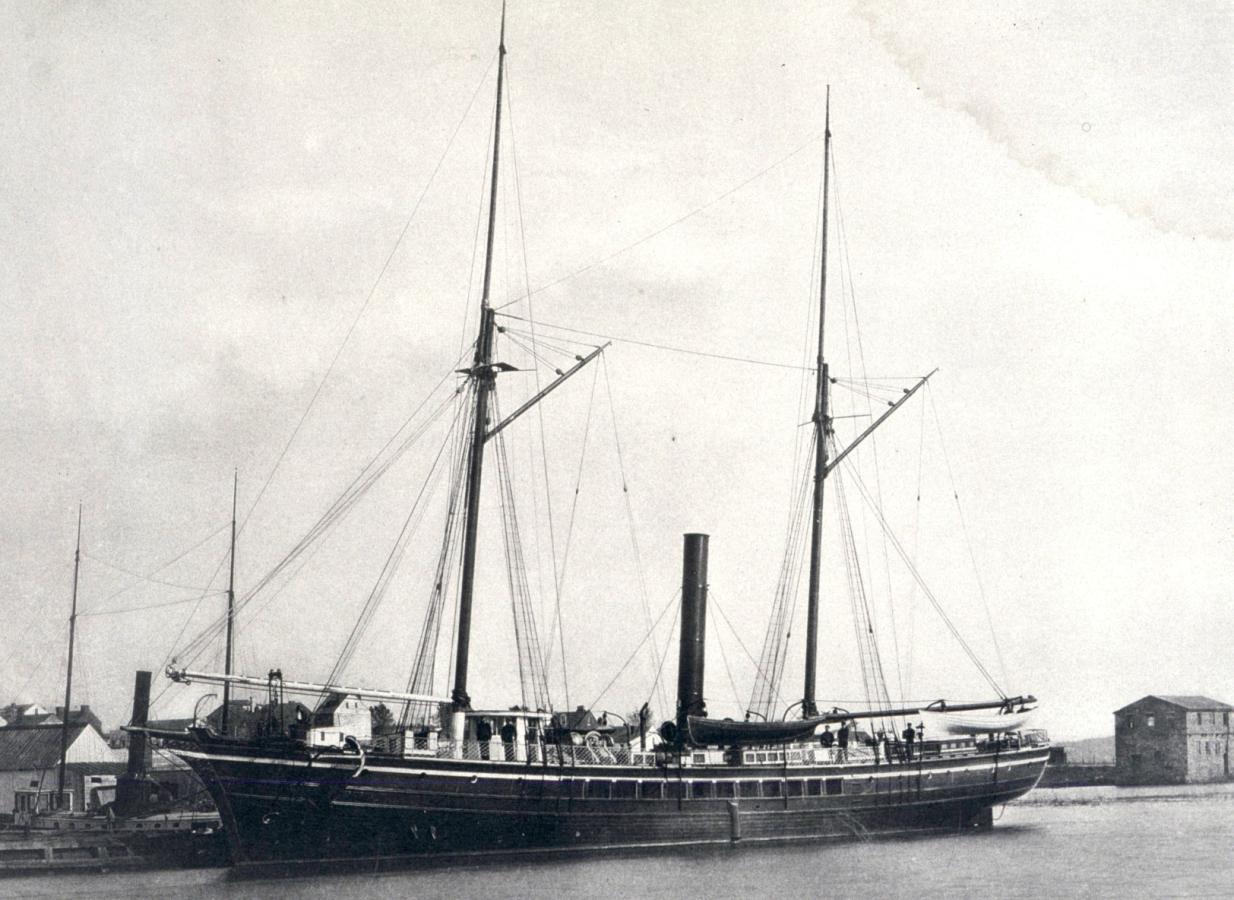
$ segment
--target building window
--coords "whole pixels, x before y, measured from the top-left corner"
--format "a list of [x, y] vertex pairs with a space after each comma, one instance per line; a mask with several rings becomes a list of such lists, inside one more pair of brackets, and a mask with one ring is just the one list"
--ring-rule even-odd
[[1135, 721], [1134, 717], [1129, 715], [1126, 719], [1126, 726], [1128, 730], [1134, 730], [1135, 725]]
[[1149, 729], [1155, 727], [1155, 715], [1148, 715], [1146, 718], [1146, 725]]

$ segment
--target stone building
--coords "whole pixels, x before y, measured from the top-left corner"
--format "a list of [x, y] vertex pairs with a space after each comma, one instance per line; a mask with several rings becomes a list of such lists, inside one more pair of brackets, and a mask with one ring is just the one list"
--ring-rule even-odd
[[1119, 785], [1197, 783], [1227, 780], [1231, 777], [1230, 760], [1231, 717], [1234, 707], [1207, 697], [1190, 695], [1149, 695], [1115, 711], [1115, 738], [1116, 780]]

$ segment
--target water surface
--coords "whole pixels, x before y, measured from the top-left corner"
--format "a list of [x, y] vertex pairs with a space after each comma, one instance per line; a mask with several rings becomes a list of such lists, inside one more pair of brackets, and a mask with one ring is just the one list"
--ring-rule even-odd
[[650, 898], [775, 896], [845, 898], [973, 897], [996, 898], [1113, 897], [1234, 897], [1234, 785], [1176, 789], [1079, 788], [1036, 791], [1002, 811], [992, 832], [774, 847], [750, 847], [617, 858], [581, 858], [377, 874], [348, 874], [274, 880], [238, 879], [225, 870], [47, 876], [0, 880], [0, 896], [54, 898], [69, 896], [254, 900], [271, 897], [326, 898], [398, 898], [611, 897]]

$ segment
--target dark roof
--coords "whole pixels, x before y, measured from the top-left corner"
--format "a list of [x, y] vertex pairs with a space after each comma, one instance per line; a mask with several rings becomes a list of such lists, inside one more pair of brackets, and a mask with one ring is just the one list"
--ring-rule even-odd
[[1148, 695], [1116, 711], [1115, 714], [1121, 713], [1138, 706], [1148, 700], [1155, 700], [1189, 711], [1227, 711], [1234, 710], [1234, 706], [1200, 695]]
[[[49, 768], [59, 763], [61, 746], [61, 725], [19, 725], [0, 728], [0, 771], [13, 771]], [[85, 724], [75, 724], [68, 727], [70, 745], [78, 738], [83, 730], [89, 726]]]
[[127, 770], [127, 764], [123, 762], [70, 762], [66, 764], [66, 771], [89, 775], [121, 775]]

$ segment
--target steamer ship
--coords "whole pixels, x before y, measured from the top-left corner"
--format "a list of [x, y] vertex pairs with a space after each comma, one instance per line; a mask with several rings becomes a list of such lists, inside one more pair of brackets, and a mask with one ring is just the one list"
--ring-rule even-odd
[[[653, 730], [645, 720], [610, 729], [552, 713], [542, 670], [521, 707], [487, 709], [473, 705], [467, 682], [485, 456], [507, 425], [601, 353], [587, 353], [504, 420], [493, 402], [497, 377], [510, 367], [496, 359], [497, 312], [490, 298], [505, 58], [505, 14], [502, 10], [483, 292], [473, 358], [460, 373], [467, 413], [463, 421], [446, 533], [462, 551], [442, 551], [433, 594], [439, 600], [456, 565], [458, 576], [452, 692], [433, 693], [431, 661], [400, 691], [285, 681], [278, 670], [261, 679], [231, 671], [234, 583], [228, 594], [226, 672], [215, 674], [172, 665], [167, 675], [178, 682], [223, 685], [224, 693], [245, 687], [269, 692], [271, 721], [262, 734], [241, 737], [197, 726], [184, 732], [146, 731], [172, 745], [202, 778], [219, 810], [234, 865], [245, 867], [405, 863], [435, 859], [817, 840], [934, 830], [957, 831], [991, 825], [991, 810], [1032, 790], [1044, 772], [1049, 750], [1045, 735], [1022, 727], [1036, 698], [1004, 694], [980, 702], [874, 703], [869, 709], [822, 709], [815, 698], [824, 486], [839, 464], [927, 381], [922, 377], [846, 447], [837, 447], [829, 404], [830, 371], [822, 353], [827, 291], [827, 228], [831, 142], [829, 99], [825, 126], [820, 268], [810, 470], [805, 473], [802, 523], [810, 548], [802, 699], [780, 715], [771, 714], [783, 665], [784, 591], [779, 592], [751, 711], [741, 722], [708, 717], [704, 682], [708, 603], [708, 535], [687, 533], [684, 540], [675, 716]], [[287, 694], [297, 691], [402, 705], [398, 729], [374, 738], [275, 720]], [[520, 621], [520, 670], [542, 668], [543, 657], [529, 610]], [[432, 659], [437, 644], [426, 633], [441, 623], [429, 615], [417, 659]], [[911, 724], [928, 713], [933, 724], [957, 716], [955, 729], [932, 724], [928, 737]]]

